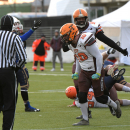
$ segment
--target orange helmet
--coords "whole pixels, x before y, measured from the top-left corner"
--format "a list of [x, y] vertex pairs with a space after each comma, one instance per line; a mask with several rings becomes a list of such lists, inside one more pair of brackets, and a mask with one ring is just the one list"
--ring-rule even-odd
[[67, 97], [71, 99], [75, 99], [77, 96], [76, 88], [74, 86], [70, 86], [66, 88], [65, 93]]
[[79, 33], [78, 29], [75, 24], [71, 23], [66, 23], [68, 24], [64, 24], [60, 29], [60, 35], [63, 41], [63, 42], [67, 42], [68, 44], [72, 44], [71, 43], [74, 39], [77, 34]]
[[[81, 28], [85, 27], [86, 23], [87, 25], [88, 19], [87, 21], [88, 16], [87, 12], [83, 9], [76, 9], [73, 14], [73, 17], [76, 25]], [[83, 21], [77, 21], [78, 18], [85, 18], [85, 20]]]

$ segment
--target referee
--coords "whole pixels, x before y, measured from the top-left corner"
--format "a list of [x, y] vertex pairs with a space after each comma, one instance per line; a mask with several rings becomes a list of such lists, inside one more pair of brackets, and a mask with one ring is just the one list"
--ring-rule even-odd
[[[12, 30], [13, 23], [13, 19], [11, 16], [7, 15], [6, 15], [2, 17], [0, 22], [1, 26], [0, 33], [0, 111], [3, 111], [3, 123], [2, 130], [12, 130], [13, 128], [15, 113], [17, 98], [17, 82], [15, 74], [16, 71], [25, 63], [26, 59], [26, 53], [23, 47], [23, 42], [22, 42], [20, 37], [17, 35], [11, 32]], [[17, 53], [19, 57], [19, 60], [16, 64], [16, 53]]]

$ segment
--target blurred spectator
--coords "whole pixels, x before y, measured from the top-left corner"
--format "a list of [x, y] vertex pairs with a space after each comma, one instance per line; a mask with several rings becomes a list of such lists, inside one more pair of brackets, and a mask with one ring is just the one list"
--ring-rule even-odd
[[57, 30], [55, 30], [55, 34], [51, 41], [50, 46], [52, 47], [53, 51], [52, 62], [53, 60], [53, 69], [52, 67], [51, 71], [55, 71], [55, 64], [56, 56], [58, 56], [60, 63], [61, 67], [61, 71], [64, 71], [63, 67], [62, 56], [61, 50], [62, 46], [62, 44], [61, 39], [59, 35], [59, 31]]
[[46, 42], [45, 37], [45, 36], [46, 35], [42, 34], [40, 39], [36, 39], [33, 43], [32, 48], [33, 53], [34, 51], [33, 62], [33, 67], [32, 68], [35, 72], [37, 69], [37, 65], [39, 60], [40, 62], [40, 70], [43, 71], [45, 70], [44, 65], [45, 67], [45, 59], [47, 56], [47, 50], [50, 50], [50, 45]]

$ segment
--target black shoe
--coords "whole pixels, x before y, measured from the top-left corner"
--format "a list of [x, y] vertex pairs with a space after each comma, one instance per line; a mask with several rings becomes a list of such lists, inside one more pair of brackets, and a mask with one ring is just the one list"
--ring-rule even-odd
[[92, 118], [91, 111], [88, 111], [88, 118]]
[[74, 125], [73, 126], [85, 125], [89, 125], [89, 119], [88, 121], [83, 119], [79, 122], [77, 123], [72, 124]]
[[25, 105], [25, 112], [39, 112], [40, 110], [41, 109], [37, 109], [31, 106], [29, 100]]
[[115, 102], [117, 105], [117, 109], [115, 110], [116, 112], [116, 117], [119, 118], [121, 117], [122, 112], [120, 108], [120, 103], [117, 99]]
[[109, 107], [110, 111], [113, 116], [117, 115], [116, 114], [115, 110], [110, 106]]
[[122, 69], [116, 72], [114, 76], [113, 77], [114, 80], [119, 80], [121, 77], [125, 72], [125, 68]]

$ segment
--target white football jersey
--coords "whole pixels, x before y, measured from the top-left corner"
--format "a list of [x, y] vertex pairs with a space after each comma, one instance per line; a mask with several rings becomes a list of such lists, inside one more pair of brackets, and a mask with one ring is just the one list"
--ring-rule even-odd
[[68, 46], [70, 50], [73, 50], [71, 51], [75, 54], [74, 55], [78, 60], [82, 69], [86, 71], [95, 71], [96, 67], [95, 69], [94, 61], [94, 57], [86, 50], [86, 46], [90, 46], [94, 43], [96, 43], [96, 41], [93, 34], [91, 33], [82, 33], [82, 34], [79, 39], [77, 45], [75, 49], [71, 44], [69, 45]]
[[88, 29], [86, 29], [82, 32], [89, 32], [93, 34], [95, 36], [98, 32], [103, 31], [101, 26], [100, 25], [100, 24], [93, 22], [89, 22], [89, 24], [87, 28]]
[[103, 108], [101, 107], [108, 107], [108, 105], [104, 104], [102, 104], [96, 101], [94, 94], [94, 92], [92, 88], [90, 88], [87, 96], [88, 104], [89, 109], [90, 108], [97, 107]]
[[[88, 104], [89, 109], [90, 108], [94, 108], [92, 107], [97, 108], [105, 108], [109, 106], [105, 104], [102, 104], [96, 101], [94, 94], [94, 92], [92, 88], [90, 88], [88, 92], [87, 98]], [[78, 107], [80, 107], [80, 104], [78, 100], [75, 100], [75, 105]]]

